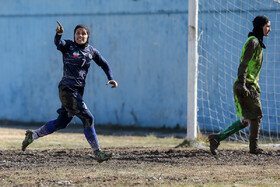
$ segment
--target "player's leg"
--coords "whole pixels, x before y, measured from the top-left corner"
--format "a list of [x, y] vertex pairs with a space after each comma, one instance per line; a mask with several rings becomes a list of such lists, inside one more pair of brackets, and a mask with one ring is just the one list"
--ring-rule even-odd
[[243, 115], [246, 115], [251, 121], [249, 132], [250, 133], [249, 140], [249, 152], [255, 154], [264, 153], [264, 151], [258, 147], [258, 140], [260, 125], [261, 123], [261, 119], [263, 115], [261, 107], [261, 102], [259, 97], [260, 95], [259, 91], [253, 87], [249, 87], [248, 85], [250, 93], [250, 97], [245, 101], [244, 101], [246, 104], [247, 113], [243, 111]]
[[[83, 108], [81, 112], [78, 114], [76, 115], [80, 118], [83, 123], [84, 132], [85, 136], [93, 151], [96, 159], [99, 163], [106, 161], [112, 158], [114, 155], [115, 154], [111, 153], [102, 152], [99, 145], [96, 133], [94, 126], [94, 118], [90, 111], [87, 109]], [[85, 103], [84, 106], [86, 106]]]
[[77, 114], [77, 115], [81, 120], [83, 124], [84, 134], [94, 153], [95, 152], [99, 150], [100, 150], [100, 148], [98, 140], [94, 126], [94, 118], [92, 114], [91, 114], [89, 110], [84, 110]]
[[238, 120], [234, 122], [228, 127], [224, 130], [220, 132], [217, 134], [210, 135], [208, 138], [210, 143], [210, 150], [212, 154], [216, 155], [217, 153], [217, 149], [220, 144], [220, 140], [221, 141], [225, 139], [239, 131], [244, 128], [248, 126], [249, 122], [249, 120]]
[[101, 151], [96, 133], [94, 126], [94, 118], [90, 111], [88, 110], [86, 105], [83, 100], [82, 96], [83, 94], [83, 90], [75, 90], [66, 88], [62, 88], [61, 87], [59, 96], [62, 103], [66, 110], [74, 115], [75, 115], [80, 118], [83, 123], [84, 132], [85, 136], [95, 155], [96, 159], [98, 162], [102, 162], [110, 159], [114, 155], [111, 153], [106, 153]]
[[[237, 114], [237, 116], [244, 118], [242, 119], [244, 120], [239, 120], [235, 122], [230, 126], [228, 128], [221, 132], [216, 135], [211, 135], [207, 138], [209, 138], [210, 146], [210, 150], [212, 154], [217, 154], [217, 149], [221, 141], [225, 139], [233, 134], [246, 127], [251, 123], [253, 123], [253, 134], [255, 134], [257, 128], [258, 129], [259, 129], [259, 125], [257, 125], [257, 120], [248, 120], [251, 119], [261, 119], [262, 115], [261, 104], [259, 99], [259, 95], [258, 91], [254, 87], [250, 85], [246, 85], [250, 92], [249, 96], [244, 97], [241, 93], [238, 92], [238, 89], [236, 89], [236, 85], [234, 85], [234, 96]], [[253, 135], [252, 139], [255, 139], [255, 136]], [[252, 142], [256, 141], [257, 143], [257, 140], [253, 140]]]
[[251, 122], [250, 127], [249, 146], [249, 152], [253, 154], [257, 154], [264, 153], [264, 151], [258, 147], [258, 143], [259, 131], [261, 122], [261, 118], [257, 118], [259, 119], [252, 119]]
[[66, 109], [66, 110], [74, 115], [76, 115], [80, 118], [83, 123], [84, 127], [84, 132], [87, 139], [89, 143], [93, 150], [94, 151], [98, 150], [99, 149], [99, 145], [98, 141], [94, 127], [94, 119], [93, 115], [89, 112], [82, 98], [83, 90], [78, 91], [78, 89], [74, 89], [66, 87], [60, 87], [59, 94], [62, 104]]
[[250, 122], [250, 120], [246, 119], [240, 119], [242, 120], [238, 120], [234, 122], [227, 128], [225, 130], [218, 133], [219, 140], [221, 141], [225, 139], [239, 131], [248, 126]]
[[58, 118], [55, 120], [53, 120], [49, 121], [39, 128], [33, 131], [29, 130], [26, 131], [25, 138], [22, 143], [22, 150], [25, 151], [26, 147], [30, 144], [35, 140], [41, 137], [51, 134], [57, 130], [65, 128], [69, 124], [73, 117], [74, 116], [69, 115], [66, 110], [63, 107], [57, 111], [59, 114]]
[[47, 135], [51, 134], [56, 131], [62, 129], [66, 128], [73, 118], [73, 115], [68, 113], [64, 107], [59, 108], [57, 111], [59, 115], [57, 119], [56, 120], [52, 120], [48, 122], [38, 129], [34, 131], [33, 132], [33, 138], [34, 140]]
[[[112, 158], [114, 154], [112, 153], [108, 153], [101, 151], [98, 141], [98, 140], [94, 126], [94, 118], [90, 111], [87, 109], [82, 109], [84, 110], [77, 114], [77, 115], [81, 120], [83, 122], [84, 134], [86, 138], [94, 153], [96, 160], [101, 163], [101, 162], [106, 161]], [[85, 107], [85, 104], [84, 105]]]

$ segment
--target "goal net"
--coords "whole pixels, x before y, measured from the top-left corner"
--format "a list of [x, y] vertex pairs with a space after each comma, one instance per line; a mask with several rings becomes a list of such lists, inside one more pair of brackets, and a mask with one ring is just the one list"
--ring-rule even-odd
[[[263, 116], [260, 132], [260, 140], [278, 141], [280, 136], [280, 43], [279, 39], [280, 35], [279, 31], [280, 23], [280, 0], [199, 0], [198, 23], [198, 52], [199, 58], [198, 62], [197, 103], [197, 120], [200, 131], [204, 134], [214, 133], [224, 129], [232, 123], [237, 120], [233, 94], [233, 85], [236, 78], [242, 48], [247, 38], [249, 32], [253, 30], [252, 21], [257, 15], [266, 15], [270, 18], [272, 31], [270, 32], [268, 37], [264, 37], [264, 44], [265, 44], [263, 64], [260, 75], [259, 83], [261, 88], [261, 100], [264, 117]], [[249, 133], [249, 126], [228, 139], [235, 140], [247, 141]]]

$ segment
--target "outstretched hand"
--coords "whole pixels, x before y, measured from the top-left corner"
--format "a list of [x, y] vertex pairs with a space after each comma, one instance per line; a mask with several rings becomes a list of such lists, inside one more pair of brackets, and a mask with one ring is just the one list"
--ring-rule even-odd
[[61, 22], [57, 21], [58, 25], [56, 29], [57, 34], [62, 34], [64, 31], [63, 26], [59, 23]]
[[115, 80], [109, 80], [106, 84], [106, 85], [110, 84], [114, 85], [110, 88], [115, 88], [119, 85], [118, 84]]

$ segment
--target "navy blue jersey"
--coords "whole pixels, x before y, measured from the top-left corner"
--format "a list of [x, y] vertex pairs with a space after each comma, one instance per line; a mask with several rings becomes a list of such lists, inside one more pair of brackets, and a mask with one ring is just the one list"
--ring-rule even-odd
[[85, 80], [90, 66], [91, 60], [94, 60], [96, 64], [100, 66], [104, 71], [107, 76], [108, 80], [113, 80], [112, 70], [107, 62], [95, 48], [88, 44], [84, 49], [80, 47], [70, 40], [62, 40], [60, 35], [56, 34], [55, 37], [54, 42], [58, 50], [62, 52], [63, 58], [63, 63], [64, 65], [63, 70], [63, 75], [62, 79], [58, 85], [63, 85], [69, 87], [85, 87]]

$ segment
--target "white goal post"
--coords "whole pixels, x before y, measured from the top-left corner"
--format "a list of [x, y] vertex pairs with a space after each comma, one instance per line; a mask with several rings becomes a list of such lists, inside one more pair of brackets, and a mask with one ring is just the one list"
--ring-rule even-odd
[[197, 41], [197, 37], [198, 15], [198, 0], [189, 0], [188, 17], [188, 83], [187, 90], [188, 88], [187, 97], [187, 138], [188, 140], [192, 140], [196, 139], [197, 135], [197, 90], [198, 62], [198, 58], [197, 48], [198, 46]]

